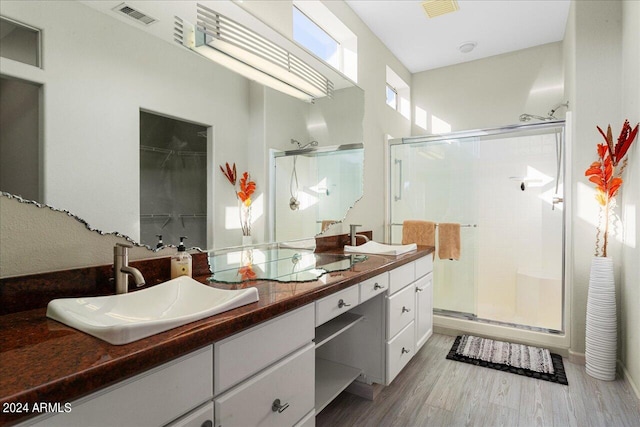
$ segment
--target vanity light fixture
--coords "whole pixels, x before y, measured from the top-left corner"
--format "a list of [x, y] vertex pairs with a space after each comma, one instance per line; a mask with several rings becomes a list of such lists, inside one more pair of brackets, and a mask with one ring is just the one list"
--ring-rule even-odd
[[238, 23], [198, 3], [197, 8], [197, 26], [176, 17], [174, 31], [175, 41], [195, 52], [247, 78], [284, 93], [309, 102], [319, 97], [332, 96], [333, 83], [300, 59], [269, 40]]

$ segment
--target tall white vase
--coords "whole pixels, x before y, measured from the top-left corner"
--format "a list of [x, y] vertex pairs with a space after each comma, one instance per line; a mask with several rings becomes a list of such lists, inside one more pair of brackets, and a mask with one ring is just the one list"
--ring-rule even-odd
[[610, 381], [615, 379], [616, 375], [617, 327], [616, 299], [613, 266], [613, 259], [606, 257], [594, 257], [592, 260], [588, 293], [586, 321], [586, 372], [591, 376], [598, 379]]

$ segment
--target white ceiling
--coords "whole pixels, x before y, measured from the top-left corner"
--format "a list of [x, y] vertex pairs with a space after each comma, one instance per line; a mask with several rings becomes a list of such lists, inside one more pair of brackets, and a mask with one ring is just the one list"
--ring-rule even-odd
[[[469, 61], [563, 40], [571, 0], [458, 0], [459, 11], [429, 19], [424, 12], [420, 0], [345, 0], [348, 4], [399, 60], [413, 73]], [[472, 52], [465, 54], [458, 50], [459, 45], [472, 40], [478, 44]]]

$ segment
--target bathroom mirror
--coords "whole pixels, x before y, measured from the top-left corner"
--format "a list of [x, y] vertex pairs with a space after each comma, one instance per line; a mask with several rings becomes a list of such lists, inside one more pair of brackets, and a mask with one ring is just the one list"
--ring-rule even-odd
[[[227, 162], [236, 163], [239, 175], [248, 170], [257, 185], [253, 211], [252, 237], [254, 243], [273, 241], [271, 225], [269, 150], [285, 151], [292, 148], [290, 140], [318, 141], [318, 148], [363, 142], [364, 96], [362, 90], [338, 73], [308, 54], [303, 58], [334, 82], [334, 95], [307, 103], [260, 85], [191, 52], [173, 41], [174, 16], [195, 20], [196, 1], [132, 2], [126, 3], [156, 20], [147, 26], [113, 10], [121, 1], [49, 2], [3, 1], [2, 15], [42, 31], [42, 68], [3, 58], [0, 63], [0, 76], [4, 82], [26, 84], [33, 102], [26, 106], [12, 102], [3, 111], [20, 116], [24, 111], [37, 118], [38, 129], [30, 132], [36, 140], [36, 148], [30, 147], [31, 168], [40, 174], [29, 178], [34, 187], [27, 198], [70, 212], [85, 221], [91, 229], [120, 233], [153, 248], [166, 218], [152, 218], [153, 214], [192, 215], [172, 218], [178, 226], [174, 234], [195, 232], [179, 230], [183, 223], [204, 234], [198, 240], [203, 250], [239, 245], [242, 241], [235, 192], [218, 168]], [[206, 200], [202, 207], [175, 206], [170, 213], [164, 205], [161, 212], [143, 211], [142, 200], [148, 206], [159, 206], [140, 182], [153, 180], [153, 176], [141, 177], [141, 151], [158, 147], [162, 150], [179, 151], [145, 140], [141, 149], [141, 117], [144, 112], [191, 124], [199, 132], [204, 148], [183, 150], [199, 153], [202, 168], [206, 169], [204, 188], [197, 189]], [[230, 1], [204, 2], [212, 8], [217, 8], [238, 21], [278, 40], [300, 57], [306, 54], [302, 49]], [[289, 238], [310, 238], [318, 230], [304, 228]], [[196, 159], [175, 156], [187, 170]], [[158, 229], [141, 230], [142, 220], [157, 225]], [[164, 244], [177, 244], [176, 236], [164, 239]], [[18, 122], [3, 116], [2, 124]], [[0, 188], [10, 193], [19, 194], [19, 190]], [[20, 147], [11, 149], [21, 157]]]

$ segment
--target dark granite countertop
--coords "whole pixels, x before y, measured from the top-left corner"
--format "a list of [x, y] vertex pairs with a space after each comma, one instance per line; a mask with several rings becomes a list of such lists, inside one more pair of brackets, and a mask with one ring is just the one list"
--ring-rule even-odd
[[[112, 345], [45, 317], [45, 307], [0, 316], [0, 409], [4, 408], [6, 403], [33, 403], [47, 402], [64, 404], [162, 364], [245, 329], [397, 267], [432, 253], [433, 247], [420, 246], [417, 251], [396, 257], [369, 255], [367, 260], [353, 265], [349, 270], [327, 273], [316, 281], [300, 283], [284, 283], [265, 281], [234, 285], [207, 282], [208, 276], [198, 276], [194, 279], [212, 286], [224, 288], [255, 286], [259, 292], [260, 301], [121, 346]], [[31, 415], [0, 412], [0, 425], [17, 422]]]

